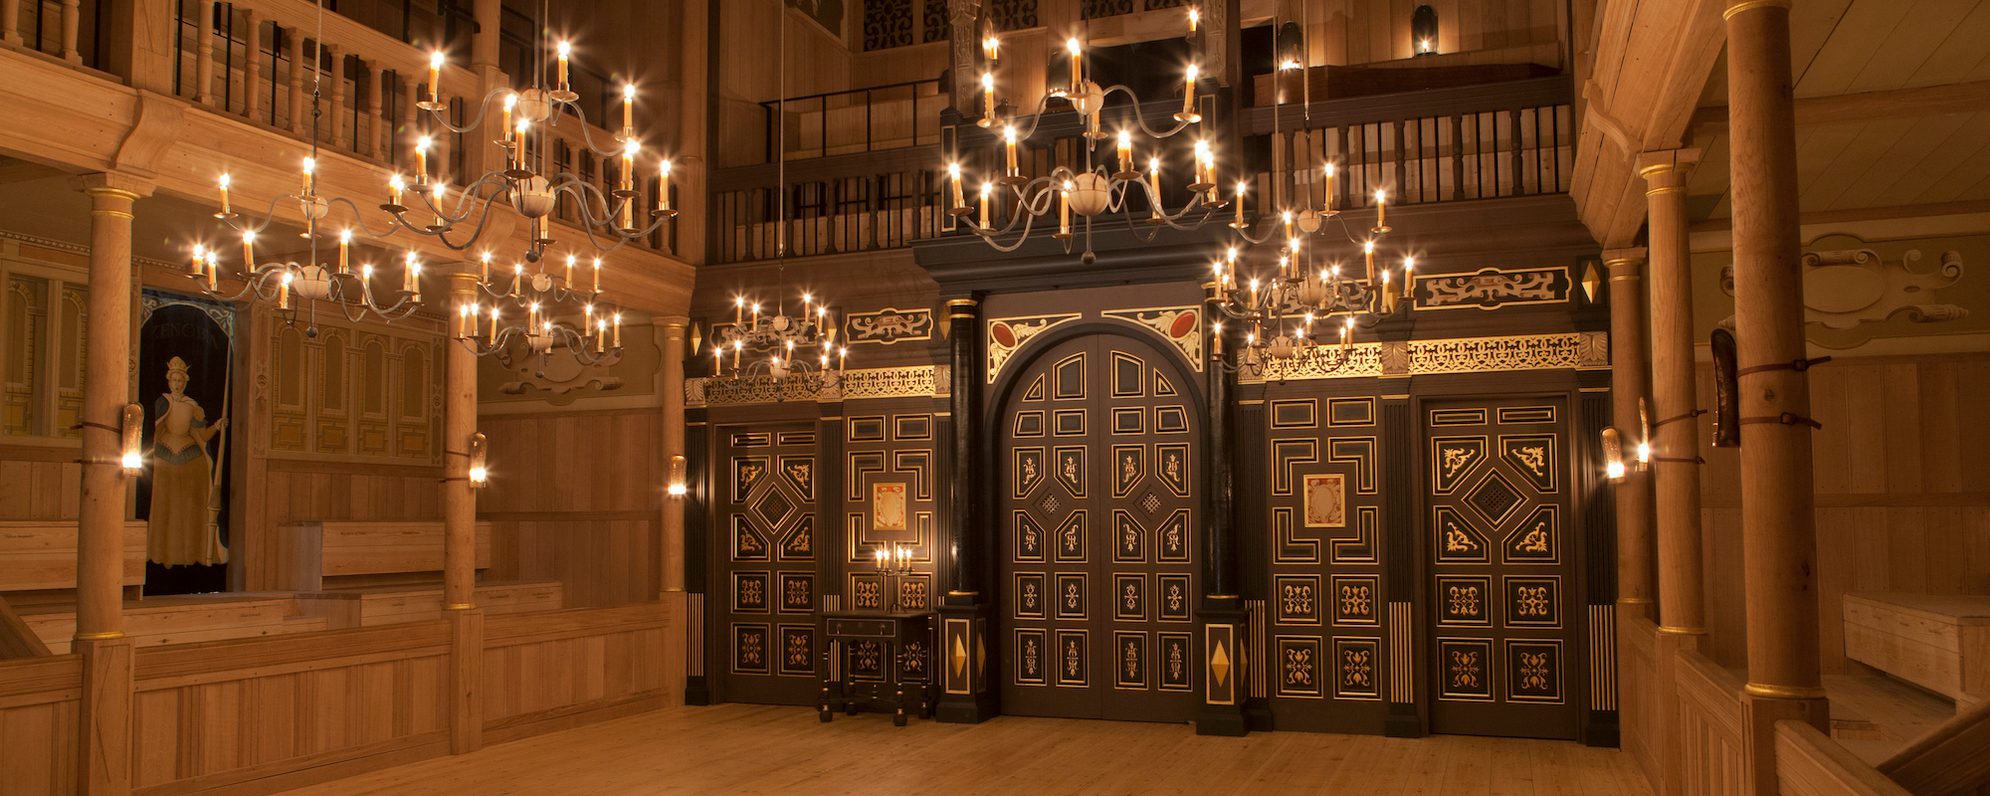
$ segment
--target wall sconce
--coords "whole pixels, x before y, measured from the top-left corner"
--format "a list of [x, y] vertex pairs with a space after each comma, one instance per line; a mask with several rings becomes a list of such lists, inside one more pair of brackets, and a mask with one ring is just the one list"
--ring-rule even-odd
[[469, 442], [469, 463], [468, 479], [472, 489], [480, 489], [487, 485], [488, 473], [487, 465], [488, 453], [487, 436], [479, 432], [473, 434]]
[[680, 499], [687, 495], [688, 491], [686, 480], [686, 458], [681, 455], [672, 455], [670, 459], [667, 480], [667, 493], [671, 498]]
[[1651, 456], [1651, 433], [1646, 402], [1645, 398], [1639, 397], [1639, 406], [1640, 436], [1635, 448], [1635, 458], [1637, 470], [1644, 471], [1648, 469]]
[[1620, 433], [1613, 427], [1602, 430], [1602, 442], [1607, 480], [1613, 483], [1622, 482], [1626, 476], [1626, 466], [1624, 462]]
[[143, 420], [143, 409], [140, 404], [132, 403], [124, 407], [121, 414], [121, 448], [120, 467], [126, 475], [135, 477], [143, 474], [144, 464], [141, 448]]

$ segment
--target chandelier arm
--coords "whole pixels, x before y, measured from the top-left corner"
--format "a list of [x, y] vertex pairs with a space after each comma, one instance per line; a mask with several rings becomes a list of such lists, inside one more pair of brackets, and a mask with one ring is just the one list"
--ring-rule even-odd
[[1017, 130], [1017, 140], [1019, 144], [1033, 136], [1048, 111], [1049, 103], [1053, 96], [1047, 93], [1040, 97], [1037, 108], [1034, 114], [1030, 115], [1030, 123], [1027, 130]]
[[1181, 121], [1165, 131], [1158, 131], [1147, 124], [1145, 117], [1138, 109], [1143, 105], [1141, 99], [1129, 86], [1117, 84], [1102, 90], [1102, 105], [1105, 98], [1116, 92], [1125, 94], [1134, 104], [1135, 110], [1130, 114], [1142, 131], [1150, 137], [1158, 139], [1170, 138], [1184, 131], [1194, 123]]
[[482, 126], [489, 113], [492, 101], [510, 91], [509, 87], [490, 90], [479, 103], [476, 116], [459, 127], [450, 122], [446, 113], [447, 104], [424, 110], [444, 129], [457, 134], [467, 134], [473, 132]]
[[[584, 110], [578, 104], [576, 100], [558, 103], [572, 112], [578, 121], [584, 146], [598, 156], [603, 157], [618, 157], [623, 154], [623, 150], [616, 148], [604, 148], [598, 147], [594, 144], [591, 133], [591, 126], [587, 122]], [[550, 125], [556, 125], [560, 114], [555, 112], [554, 118]]]
[[329, 208], [342, 205], [348, 208], [353, 219], [352, 224], [357, 231], [370, 238], [381, 238], [390, 237], [401, 229], [400, 225], [393, 223], [391, 213], [389, 225], [383, 229], [377, 230], [367, 225], [364, 219], [363, 210], [351, 199], [344, 197], [335, 197], [326, 201], [328, 209], [326, 217], [330, 218], [330, 212]]

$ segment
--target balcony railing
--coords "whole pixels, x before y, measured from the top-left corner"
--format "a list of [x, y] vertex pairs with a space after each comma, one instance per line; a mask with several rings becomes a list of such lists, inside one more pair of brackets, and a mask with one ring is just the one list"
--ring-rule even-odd
[[[776, 135], [786, 135], [788, 158], [814, 158], [936, 144], [939, 139], [939, 114], [949, 103], [937, 78], [796, 97], [785, 101], [762, 101], [767, 146], [766, 161], [777, 160]], [[787, 119], [776, 118], [784, 106]]]
[[102, 22], [106, 0], [0, 0], [0, 41], [66, 59], [93, 68], [102, 68]]
[[[1386, 187], [1391, 204], [1408, 205], [1566, 193], [1572, 169], [1573, 138], [1569, 78], [1558, 76], [1321, 102], [1308, 108], [1247, 108], [1239, 119], [1255, 197], [1290, 197], [1310, 187], [1317, 202], [1325, 184], [1316, 176], [1319, 163], [1337, 161], [1336, 208], [1372, 207], [1374, 190]], [[803, 256], [896, 248], [940, 234], [952, 234], [943, 207], [940, 137], [951, 134], [933, 125], [933, 143], [876, 152], [861, 148], [823, 158], [791, 159], [788, 165], [787, 254]], [[726, 169], [713, 177], [713, 185], [727, 187], [712, 194], [712, 263], [743, 262], [773, 257], [778, 179], [772, 165]], [[1074, 116], [1060, 106], [1019, 154], [1019, 169], [1027, 175], [1045, 175], [1058, 164], [1078, 163], [1089, 140], [1079, 137]], [[998, 153], [988, 132], [963, 126], [961, 153], [971, 173], [984, 174]], [[1164, 200], [1174, 207], [1185, 201], [1186, 162], [1164, 165]], [[1171, 101], [1140, 107], [1152, 127], [1165, 127], [1178, 104]], [[813, 140], [838, 141], [835, 128], [816, 127]], [[1094, 162], [1108, 162], [1112, 144], [1102, 141]], [[1132, 107], [1107, 108], [1108, 126]], [[1136, 198], [1132, 212], [1146, 213], [1145, 203]]]

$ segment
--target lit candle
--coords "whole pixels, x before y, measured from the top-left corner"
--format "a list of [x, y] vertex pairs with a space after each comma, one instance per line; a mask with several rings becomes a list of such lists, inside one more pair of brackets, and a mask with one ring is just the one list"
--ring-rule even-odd
[[951, 162], [947, 165], [947, 169], [952, 190], [953, 203], [952, 207], [959, 208], [965, 208], [964, 195], [962, 185], [962, 172], [959, 162]]
[[338, 273], [342, 275], [349, 272], [349, 248], [352, 236], [350, 229], [343, 229], [340, 235], [338, 258]]
[[1245, 225], [1244, 216], [1244, 198], [1247, 186], [1247, 182], [1241, 180], [1236, 184], [1235, 199], [1236, 203], [1235, 212], [1235, 225], [1240, 228]]
[[606, 343], [608, 336], [607, 327], [607, 323], [605, 319], [595, 320], [595, 351], [597, 354], [606, 352]]
[[391, 177], [389, 182], [390, 188], [390, 205], [397, 207], [402, 206], [403, 194], [406, 188], [406, 182], [398, 173]]
[[751, 305], [751, 315], [753, 327], [757, 329], [758, 323], [758, 317], [760, 313], [760, 304], [756, 302]]
[[1010, 177], [1018, 176], [1017, 154], [1016, 150], [1017, 140], [1017, 133], [1013, 125], [1005, 126], [1003, 135], [1005, 144], [1006, 156], [1006, 174]]
[[530, 120], [521, 118], [515, 124], [515, 137], [516, 143], [514, 147], [517, 170], [525, 171], [528, 154], [525, 143], [530, 127]]
[[1363, 242], [1363, 247], [1365, 267], [1365, 280], [1372, 283], [1375, 279], [1374, 260], [1374, 247], [1375, 245], [1373, 240], [1368, 240]]
[[1082, 68], [1082, 45], [1076, 37], [1067, 38], [1066, 46], [1070, 60], [1070, 73], [1071, 81], [1070, 92], [1074, 97], [1082, 92], [1083, 81]]
[[743, 296], [735, 296], [735, 327], [740, 326], [743, 322], [743, 316], [745, 304], [745, 300]]
[[415, 149], [417, 168], [417, 183], [424, 183], [428, 180], [427, 154], [429, 149], [433, 144], [432, 137], [424, 135], [418, 138]]
[[518, 95], [515, 91], [506, 94], [502, 104], [503, 113], [502, 118], [502, 133], [506, 142], [512, 142], [514, 133], [513, 115], [518, 99]]
[[603, 263], [601, 257], [595, 257], [592, 262], [593, 267], [592, 292], [598, 295], [601, 291], [601, 271]]
[[570, 69], [571, 42], [562, 40], [557, 44], [557, 84], [563, 90], [569, 87]]
[[1131, 145], [1131, 133], [1127, 130], [1118, 131], [1116, 145], [1120, 171], [1124, 173], [1133, 173]]
[[446, 183], [438, 182], [432, 187], [432, 203], [434, 207], [435, 217], [434, 226], [441, 228], [449, 226], [446, 222], [444, 210], [444, 202], [446, 194]]
[[1390, 273], [1384, 269], [1381, 275], [1383, 309], [1385, 314], [1394, 314], [1396, 299], [1393, 285], [1390, 279]]
[[497, 336], [500, 311], [498, 306], [494, 304], [490, 311], [489, 317], [490, 321], [488, 329], [488, 344], [494, 345]]
[[466, 330], [471, 313], [471, 306], [468, 304], [459, 304], [458, 312], [455, 327], [454, 336], [461, 341], [466, 335]]
[[313, 194], [313, 180], [316, 162], [313, 157], [305, 157], [302, 162], [301, 187], [301, 195], [308, 197]]
[[983, 93], [984, 118], [992, 120], [995, 116], [996, 101], [995, 92], [995, 81], [993, 72], [984, 72], [981, 78]]
[[195, 244], [192, 249], [191, 271], [190, 275], [197, 278], [201, 276], [206, 255], [204, 247], [199, 244]]
[[660, 161], [659, 166], [658, 209], [662, 211], [670, 211], [671, 205], [669, 184], [672, 168], [671, 161], [667, 158]]
[[564, 283], [570, 290], [574, 284], [574, 270], [577, 260], [577, 256], [571, 253], [567, 257], [565, 263], [565, 276]]
[[370, 280], [374, 269], [371, 263], [363, 263], [361, 269], [361, 282], [362, 292], [370, 297]]
[[626, 135], [633, 138], [633, 104], [636, 94], [636, 88], [633, 83], [625, 84], [623, 91], [623, 126]]
[[218, 261], [215, 256], [215, 252], [207, 252], [205, 255], [207, 267], [206, 273], [207, 283], [207, 287], [210, 292], [218, 289]]
[[1415, 264], [1414, 256], [1405, 256], [1403, 269], [1404, 273], [1404, 295], [1410, 299], [1413, 306], [1415, 299], [1415, 279], [1413, 271]]
[[402, 289], [405, 292], [414, 292], [415, 276], [417, 272], [416, 257], [414, 252], [410, 251], [405, 254], [404, 261], [404, 277]]
[[713, 376], [716, 377], [721, 374], [723, 365], [723, 346], [715, 345], [714, 350], [714, 365]]
[[990, 200], [992, 196], [993, 184], [989, 182], [983, 182], [979, 190], [979, 221], [981, 227], [986, 228], [990, 226]]
[[735, 339], [733, 346], [734, 353], [733, 362], [733, 367], [736, 371], [740, 366], [741, 358], [743, 353], [744, 341], [740, 339]]
[[492, 254], [488, 251], [484, 251], [480, 258], [480, 283], [487, 287], [490, 281], [490, 267], [492, 260]]
[[1351, 335], [1355, 322], [1353, 317], [1348, 317], [1342, 325], [1341, 336], [1341, 341], [1344, 349], [1351, 344]]
[[838, 360], [837, 367], [839, 371], [843, 369], [847, 359], [848, 349], [847, 345], [838, 347]]
[[1070, 194], [1074, 187], [1070, 180], [1065, 180], [1062, 185], [1059, 204], [1060, 216], [1060, 234], [1069, 236], [1070, 232], [1070, 210], [1069, 206]]
[[528, 334], [538, 326], [539, 310], [540, 306], [538, 302], [533, 302], [528, 305], [528, 316], [526, 326]]
[[1329, 162], [1323, 165], [1325, 180], [1325, 192], [1324, 205], [1327, 211], [1332, 212], [1335, 194], [1334, 184], [1336, 175], [1336, 164]]
[[516, 297], [520, 295], [522, 287], [522, 281], [523, 267], [522, 263], [515, 263], [514, 268], [514, 279], [510, 293], [511, 296]]
[[1159, 172], [1161, 160], [1160, 156], [1151, 156], [1148, 165], [1148, 185], [1150, 192], [1150, 201], [1152, 217], [1157, 220], [1162, 217], [1162, 202], [1160, 192]]
[[613, 314], [613, 338], [612, 347], [619, 350], [621, 347], [620, 336], [622, 324], [622, 317], [621, 313], [617, 312]]
[[445, 54], [439, 50], [432, 53], [429, 60], [428, 91], [430, 102], [440, 103], [439, 85], [441, 68], [445, 62]]
[[1193, 63], [1188, 65], [1185, 78], [1184, 101], [1182, 115], [1186, 119], [1195, 115], [1196, 86], [1199, 76], [1199, 66]]
[[1377, 224], [1377, 229], [1387, 229], [1386, 220], [1386, 191], [1378, 189], [1375, 194], [1378, 215]]
[[254, 272], [255, 268], [253, 253], [253, 246], [256, 236], [255, 230], [251, 229], [242, 231], [242, 243], [244, 260], [243, 267], [244, 274], [250, 274]]
[[278, 305], [278, 309], [289, 309], [289, 303], [290, 285], [294, 276], [293, 272], [286, 270], [282, 274], [279, 282]]
[[220, 212], [224, 215], [231, 215], [230, 204], [229, 191], [231, 183], [231, 177], [228, 173], [224, 173], [219, 176], [218, 182], [220, 195]]
[[983, 38], [982, 43], [985, 59], [991, 62], [999, 60], [999, 38], [992, 34]]
[[1200, 17], [1199, 7], [1191, 5], [1187, 10], [1188, 24], [1189, 35], [1193, 36], [1198, 32]]

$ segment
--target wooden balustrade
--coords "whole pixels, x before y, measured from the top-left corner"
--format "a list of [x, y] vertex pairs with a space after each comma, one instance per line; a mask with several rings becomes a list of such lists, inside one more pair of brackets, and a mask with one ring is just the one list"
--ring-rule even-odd
[[74, 63], [100, 68], [102, 55], [99, 51], [97, 31], [102, 23], [107, 4], [102, 0], [0, 0], [0, 41], [62, 58]]
[[1696, 652], [1679, 653], [1675, 703], [1671, 707], [1670, 732], [1680, 748], [1677, 755], [1679, 769], [1674, 772], [1681, 792], [1704, 794], [1743, 794], [1749, 791], [1745, 762], [1746, 746], [1741, 695], [1744, 684], [1741, 678]]
[[1792, 796], [1906, 796], [1909, 792], [1815, 728], [1805, 723], [1785, 720], [1776, 725], [1775, 749], [1777, 776], [1780, 792]]

